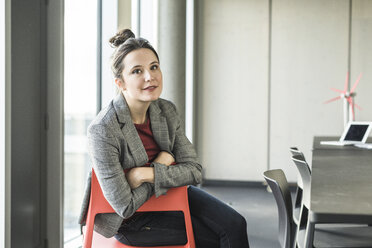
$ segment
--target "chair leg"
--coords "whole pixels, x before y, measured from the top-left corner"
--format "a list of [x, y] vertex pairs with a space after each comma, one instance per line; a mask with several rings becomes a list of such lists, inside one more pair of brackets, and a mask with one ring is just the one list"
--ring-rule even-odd
[[[295, 239], [296, 246], [299, 247], [303, 248], [305, 244], [305, 239], [307, 227], [308, 219], [308, 211], [307, 207], [303, 204], [302, 203], [299, 217], [299, 221], [297, 227]], [[300, 237], [301, 235], [301, 239]]]
[[[188, 208], [183, 210], [185, 224], [187, 239], [187, 243], [185, 246], [185, 248], [196, 248], [196, 244], [195, 243], [193, 229], [191, 219], [191, 215]], [[188, 201], [188, 197], [186, 194], [186, 202]]]
[[308, 248], [313, 248], [314, 235], [315, 227], [315, 223], [313, 223], [309, 221], [308, 221], [306, 230], [305, 243], [305, 247]]
[[185, 219], [186, 231], [188, 241], [188, 245], [187, 248], [194, 248], [196, 247], [195, 242], [193, 237], [192, 239], [193, 235], [193, 231], [192, 226], [190, 222], [186, 222], [186, 221]]
[[[94, 229], [94, 224], [95, 214], [93, 213], [88, 213], [87, 219], [86, 222], [86, 229], [84, 237], [83, 248], [91, 248], [92, 246], [93, 233]], [[91, 218], [93, 218], [92, 222], [91, 219]]]
[[293, 243], [293, 247], [291, 248], [297, 248], [297, 238], [299, 229], [298, 231], [298, 225], [296, 225], [294, 232], [293, 238], [294, 237]]

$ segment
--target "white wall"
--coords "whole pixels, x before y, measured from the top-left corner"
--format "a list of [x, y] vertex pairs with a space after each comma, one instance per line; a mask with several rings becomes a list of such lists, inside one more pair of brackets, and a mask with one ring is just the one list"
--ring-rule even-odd
[[311, 154], [313, 135], [340, 135], [343, 129], [343, 106], [341, 100], [324, 106], [323, 102], [337, 95], [330, 88], [343, 88], [348, 66], [349, 12], [349, 1], [331, 0], [324, 1], [320, 0], [313, 1], [275, 0], [272, 7], [272, 42], [271, 99], [270, 134], [270, 168], [283, 168], [288, 177], [295, 180], [297, 172], [290, 158], [289, 146], [298, 146], [304, 153], [306, 158], [311, 162]]
[[309, 1], [287, 0], [259, 1], [228, 0], [205, 0], [197, 3], [197, 67], [196, 71], [197, 99], [197, 149], [205, 169], [205, 179], [212, 179], [254, 181], [262, 181], [262, 171], [271, 168], [282, 168], [291, 181], [295, 181], [297, 172], [290, 158], [289, 146], [296, 146], [304, 152], [307, 159], [311, 162], [313, 137], [321, 135], [339, 136], [343, 129], [343, 101], [333, 102], [325, 106], [324, 101], [337, 96], [330, 88], [343, 88], [346, 75], [349, 70], [351, 74], [350, 80], [353, 85], [360, 72], [364, 74], [357, 88], [356, 102], [363, 107], [362, 111], [356, 110], [356, 120], [372, 120], [372, 111], [369, 93], [372, 92], [372, 73], [369, 69], [372, 65], [372, 2], [360, 0], [317, 0]]
[[372, 14], [372, 1], [368, 0], [359, 0], [357, 1], [352, 1], [352, 16], [351, 55], [351, 82], [354, 83], [360, 73], [362, 73], [362, 77], [356, 89], [357, 95], [355, 99], [356, 103], [362, 107], [362, 110], [356, 109], [356, 119], [359, 120], [372, 121], [371, 95], [372, 91]]
[[207, 0], [205, 1], [197, 1], [197, 29], [196, 58], [197, 62], [196, 71], [196, 110], [197, 114], [196, 135], [197, 149], [205, 171], [204, 177], [208, 179], [229, 180], [256, 180], [261, 177], [263, 171], [267, 168], [268, 126], [268, 83], [269, 21], [269, 1], [256, 0], [252, 1], [240, 0]]

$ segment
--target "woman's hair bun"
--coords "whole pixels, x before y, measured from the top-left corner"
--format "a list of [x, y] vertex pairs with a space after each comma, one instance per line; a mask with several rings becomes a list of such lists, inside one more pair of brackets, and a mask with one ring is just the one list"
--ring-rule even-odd
[[124, 43], [124, 42], [130, 38], [135, 38], [135, 36], [133, 32], [129, 29], [125, 29], [121, 30], [114, 36], [109, 40], [110, 44], [114, 47], [117, 47]]

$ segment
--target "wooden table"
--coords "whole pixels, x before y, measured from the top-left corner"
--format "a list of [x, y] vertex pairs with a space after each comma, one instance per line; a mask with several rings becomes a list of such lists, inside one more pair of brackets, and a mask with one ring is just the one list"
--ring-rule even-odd
[[[313, 147], [312, 172], [309, 214], [309, 219], [306, 237], [306, 247], [312, 247], [314, 228], [316, 223], [372, 223], [372, 150], [363, 149], [352, 146], [336, 146], [320, 145], [320, 140], [337, 140], [337, 137], [315, 137]], [[371, 138], [367, 142], [372, 143]]]

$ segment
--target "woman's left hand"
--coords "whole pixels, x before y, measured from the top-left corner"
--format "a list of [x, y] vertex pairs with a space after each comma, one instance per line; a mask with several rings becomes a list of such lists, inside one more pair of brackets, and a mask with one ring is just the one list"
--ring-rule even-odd
[[135, 167], [137, 168], [133, 168], [126, 173], [125, 175], [129, 184], [132, 190], [138, 187], [143, 183], [145, 182], [154, 183], [154, 168], [150, 167]]
[[161, 151], [158, 155], [154, 160], [154, 162], [160, 163], [165, 165], [167, 166], [171, 165], [175, 163], [175, 160], [173, 156], [169, 153], [165, 151]]

